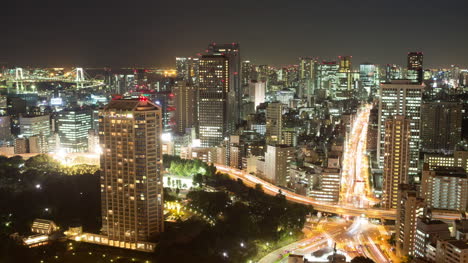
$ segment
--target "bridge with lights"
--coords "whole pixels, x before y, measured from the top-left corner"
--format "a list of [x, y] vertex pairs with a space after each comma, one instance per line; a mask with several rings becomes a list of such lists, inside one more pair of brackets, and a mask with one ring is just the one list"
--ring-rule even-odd
[[46, 76], [35, 74], [31, 74], [27, 71], [22, 68], [18, 67], [3, 75], [1, 79], [14, 84], [17, 93], [31, 92], [35, 92], [33, 84], [28, 91], [28, 84], [48, 82], [59, 82], [70, 83], [75, 84], [77, 89], [87, 89], [100, 87], [104, 85], [104, 82], [101, 80], [97, 80], [89, 77], [86, 73], [83, 68], [78, 67], [73, 69], [73, 70], [62, 75], [58, 75], [52, 74]]

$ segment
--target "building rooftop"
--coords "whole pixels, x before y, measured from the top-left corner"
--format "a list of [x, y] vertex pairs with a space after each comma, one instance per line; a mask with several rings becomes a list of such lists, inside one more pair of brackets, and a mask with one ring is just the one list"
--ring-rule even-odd
[[112, 100], [109, 104], [104, 107], [104, 110], [112, 110], [133, 111], [141, 111], [156, 110], [161, 108], [147, 99], [147, 98], [143, 97], [142, 98], [136, 99], [128, 99]]
[[436, 176], [457, 177], [463, 178], [467, 178], [467, 175], [464, 169], [465, 168], [457, 167], [434, 167], [434, 169], [433, 169], [436, 175]]
[[468, 249], [468, 243], [467, 241], [459, 240], [451, 240], [447, 241], [447, 242], [459, 249]]

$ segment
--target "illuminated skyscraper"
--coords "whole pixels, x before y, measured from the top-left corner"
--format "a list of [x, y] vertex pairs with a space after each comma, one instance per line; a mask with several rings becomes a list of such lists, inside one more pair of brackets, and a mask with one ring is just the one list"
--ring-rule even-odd
[[161, 108], [144, 97], [139, 99], [123, 100], [113, 100], [99, 112], [99, 140], [102, 151], [101, 158], [101, 185], [102, 231], [108, 238], [108, 245], [132, 249], [151, 250], [155, 247], [150, 243], [144, 242], [154, 235], [163, 231], [164, 216], [163, 211], [163, 188], [161, 171], [162, 167], [161, 137], [162, 133]]
[[401, 79], [403, 78], [402, 74], [402, 70], [400, 66], [393, 64], [387, 64], [386, 66], [385, 77], [385, 81], [387, 82], [391, 82], [392, 80]]
[[408, 182], [409, 157], [410, 121], [402, 116], [394, 116], [386, 120], [385, 127], [384, 165], [383, 182], [383, 207], [387, 209], [397, 209], [398, 187], [400, 184]]
[[244, 85], [248, 85], [250, 80], [256, 80], [255, 71], [254, 72], [254, 67], [251, 62], [247, 60], [248, 61], [242, 61], [242, 83], [241, 83], [244, 87]]
[[393, 116], [401, 115], [410, 120], [410, 165], [409, 167], [410, 181], [415, 178], [418, 172], [419, 155], [420, 135], [421, 101], [422, 99], [423, 85], [409, 83], [407, 80], [395, 80], [390, 83], [381, 84], [379, 98], [379, 142], [377, 151], [377, 155], [379, 163], [379, 167], [383, 170], [384, 164], [385, 125], [386, 121]]
[[365, 63], [361, 64], [359, 68], [360, 80], [364, 88], [368, 89], [368, 92], [376, 87], [378, 83], [378, 78], [377, 80], [378, 73], [375, 64]]
[[220, 54], [216, 55], [205, 55], [200, 59], [199, 68], [199, 110], [198, 114], [199, 128], [199, 135], [202, 147], [211, 147], [218, 146], [235, 126], [235, 95], [230, 84], [229, 78], [230, 74], [229, 59], [223, 55]]
[[176, 65], [177, 79], [182, 80], [188, 80], [190, 75], [188, 63], [188, 58], [184, 57], [176, 57]]
[[353, 74], [351, 66], [351, 56], [339, 56], [339, 64], [340, 62], [339, 69], [337, 75], [337, 80], [338, 84], [337, 89], [335, 92], [335, 99], [338, 100], [344, 100], [350, 98], [353, 94]]
[[60, 147], [67, 152], [88, 152], [88, 131], [92, 128], [91, 117], [91, 112], [88, 110], [79, 110], [65, 110], [58, 113], [57, 121], [57, 125], [58, 133], [60, 141]]
[[335, 61], [324, 61], [319, 65], [318, 69], [317, 82], [317, 89], [322, 89], [326, 90], [327, 94], [327, 95], [334, 96], [338, 86], [337, 74], [339, 70], [339, 64]]
[[20, 130], [21, 135], [25, 137], [28, 137], [41, 134], [45, 136], [49, 136], [51, 131], [50, 124], [50, 116], [48, 115], [44, 115], [40, 116], [20, 116], [19, 120]]
[[181, 134], [184, 134], [187, 128], [192, 128], [196, 125], [197, 109], [197, 96], [196, 87], [187, 83], [186, 81], [178, 81], [174, 88], [175, 112], [176, 127], [176, 131]]
[[[232, 118], [234, 125], [240, 122], [240, 111], [242, 95], [241, 78], [241, 66], [240, 47], [238, 43], [225, 44], [211, 43], [208, 47], [208, 54], [213, 55], [220, 55], [225, 56], [228, 62], [228, 68], [226, 81], [228, 82], [229, 88], [228, 92], [233, 94], [228, 95], [230, 96], [229, 102], [232, 114], [228, 117]], [[228, 127], [231, 129], [235, 129], [235, 127]]]
[[350, 72], [352, 69], [352, 65], [351, 60], [352, 56], [339, 56], [340, 63], [339, 68], [339, 72]]
[[266, 112], [266, 135], [265, 133], [267, 143], [282, 143], [282, 131], [283, 125], [282, 118], [284, 105], [280, 102], [273, 102], [268, 104]]
[[424, 200], [418, 196], [416, 189], [412, 186], [405, 184], [399, 185], [398, 203], [396, 217], [396, 243], [397, 255], [401, 257], [406, 256], [413, 256], [414, 252], [416, 236], [417, 218], [423, 215]]
[[307, 98], [310, 104], [311, 97], [313, 96], [317, 80], [318, 62], [315, 58], [307, 57], [301, 57], [299, 60], [299, 92], [298, 97]]
[[252, 80], [249, 83], [249, 94], [250, 100], [254, 103], [254, 107], [256, 108], [261, 104], [265, 102], [265, 96], [266, 84], [265, 82]]
[[423, 79], [423, 53], [421, 52], [410, 52], [408, 53], [407, 64], [407, 68], [408, 72], [407, 73], [407, 77], [411, 82], [416, 83], [422, 83]]

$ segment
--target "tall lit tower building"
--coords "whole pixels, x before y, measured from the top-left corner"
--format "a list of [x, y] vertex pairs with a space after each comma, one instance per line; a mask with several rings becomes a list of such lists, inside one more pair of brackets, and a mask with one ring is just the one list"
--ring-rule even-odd
[[154, 235], [163, 231], [163, 199], [161, 138], [162, 132], [162, 114], [159, 106], [143, 97], [139, 99], [123, 100], [113, 100], [99, 112], [99, 139], [102, 150], [101, 159], [101, 196], [102, 218], [102, 232], [108, 237], [110, 245], [127, 248], [149, 250], [153, 249], [150, 244], [144, 242]]
[[383, 207], [387, 209], [397, 209], [398, 189], [399, 184], [408, 183], [409, 155], [410, 123], [410, 121], [402, 116], [395, 116], [386, 120], [385, 127], [384, 165], [383, 182]]
[[88, 134], [90, 129], [92, 128], [91, 111], [87, 110], [82, 110], [78, 109], [76, 110], [70, 109], [72, 110], [64, 110], [58, 113], [57, 122], [57, 126], [60, 143], [61, 148], [65, 150], [65, 152], [88, 152]]
[[377, 69], [375, 65], [370, 63], [364, 63], [359, 66], [359, 70], [360, 80], [363, 86], [367, 88], [372, 89], [377, 86], [378, 80], [377, 78], [378, 74]]
[[307, 57], [301, 57], [299, 60], [299, 82], [300, 92], [299, 97], [307, 98], [309, 102], [314, 93], [315, 88], [317, 79], [318, 63], [317, 58]]
[[337, 74], [338, 88], [335, 94], [335, 99], [339, 100], [343, 100], [351, 97], [353, 92], [352, 90], [353, 82], [353, 77], [351, 65], [351, 56], [339, 56], [339, 70]]
[[217, 55], [203, 55], [200, 60], [199, 65], [199, 109], [198, 113], [199, 131], [199, 136], [202, 147], [211, 147], [218, 146], [235, 126], [235, 116], [236, 111], [235, 96], [229, 81], [230, 73], [229, 58], [218, 53]]
[[176, 69], [177, 79], [184, 80], [188, 80], [189, 76], [188, 58], [184, 57], [176, 57]]
[[401, 184], [399, 187], [398, 203], [396, 217], [396, 248], [398, 256], [413, 256], [415, 252], [416, 231], [417, 225], [417, 218], [423, 215], [423, 211], [425, 204], [423, 199], [418, 196], [418, 193], [413, 186], [406, 184]]
[[408, 53], [407, 62], [407, 67], [408, 73], [407, 71], [407, 76], [409, 80], [414, 83], [422, 83], [423, 79], [423, 53], [421, 52], [410, 52]]
[[242, 61], [242, 76], [241, 74], [242, 80], [242, 85], [248, 85], [250, 80], [256, 80], [255, 71], [254, 72], [254, 67], [250, 61], [246, 60], [247, 61]]
[[262, 81], [251, 80], [248, 84], [249, 86], [249, 94], [250, 100], [255, 103], [254, 104], [255, 109], [261, 104], [265, 102], [266, 83]]
[[403, 78], [402, 74], [402, 70], [400, 66], [393, 64], [387, 64], [385, 70], [385, 78], [386, 82], [390, 82], [392, 80], [401, 79]]
[[339, 72], [350, 72], [352, 69], [352, 64], [351, 62], [352, 56], [339, 56], [340, 65], [339, 66]]
[[267, 143], [282, 143], [282, 117], [284, 105], [280, 102], [273, 102], [268, 104], [266, 111], [266, 135], [265, 133]]
[[192, 128], [196, 126], [197, 114], [197, 91], [195, 86], [187, 83], [186, 81], [178, 81], [174, 88], [175, 111], [176, 131], [181, 134], [184, 134], [187, 128]]
[[322, 61], [320, 65], [318, 66], [317, 79], [317, 89], [322, 89], [326, 90], [327, 94], [333, 97], [334, 96], [337, 89], [338, 84], [337, 75], [340, 67], [338, 63], [335, 61]]
[[211, 43], [208, 47], [208, 54], [213, 55], [220, 55], [225, 56], [228, 62], [228, 74], [226, 80], [228, 82], [229, 88], [228, 92], [233, 93], [229, 102], [232, 106], [232, 115], [234, 124], [240, 123], [240, 111], [242, 95], [241, 78], [241, 66], [240, 47], [238, 43], [225, 44]]
[[419, 158], [420, 134], [421, 103], [422, 99], [423, 85], [411, 83], [406, 80], [394, 80], [390, 83], [385, 83], [380, 85], [379, 102], [379, 142], [377, 146], [377, 155], [379, 163], [379, 167], [383, 170], [384, 164], [385, 124], [387, 120], [394, 116], [400, 115], [406, 117], [410, 122], [410, 139], [409, 143], [410, 151], [410, 164], [409, 169], [410, 181], [417, 178]]

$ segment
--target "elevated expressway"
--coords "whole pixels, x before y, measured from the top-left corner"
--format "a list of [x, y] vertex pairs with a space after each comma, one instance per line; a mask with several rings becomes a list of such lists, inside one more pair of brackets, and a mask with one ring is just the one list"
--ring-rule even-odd
[[[262, 185], [264, 192], [271, 195], [277, 195], [281, 189], [282, 195], [285, 195], [286, 199], [290, 201], [313, 206], [315, 210], [330, 213], [351, 216], [365, 216], [369, 218], [383, 219], [392, 220], [396, 220], [396, 210], [387, 210], [375, 208], [357, 208], [338, 204], [319, 202], [305, 196], [300, 195], [274, 185], [244, 171], [226, 166], [222, 165], [215, 165], [218, 170], [229, 175], [232, 179], [241, 179], [244, 183], [246, 185], [250, 187], [255, 187], [256, 183]], [[460, 218], [460, 214], [456, 213], [447, 212], [433, 211], [433, 218], [443, 220], [454, 220]]]

